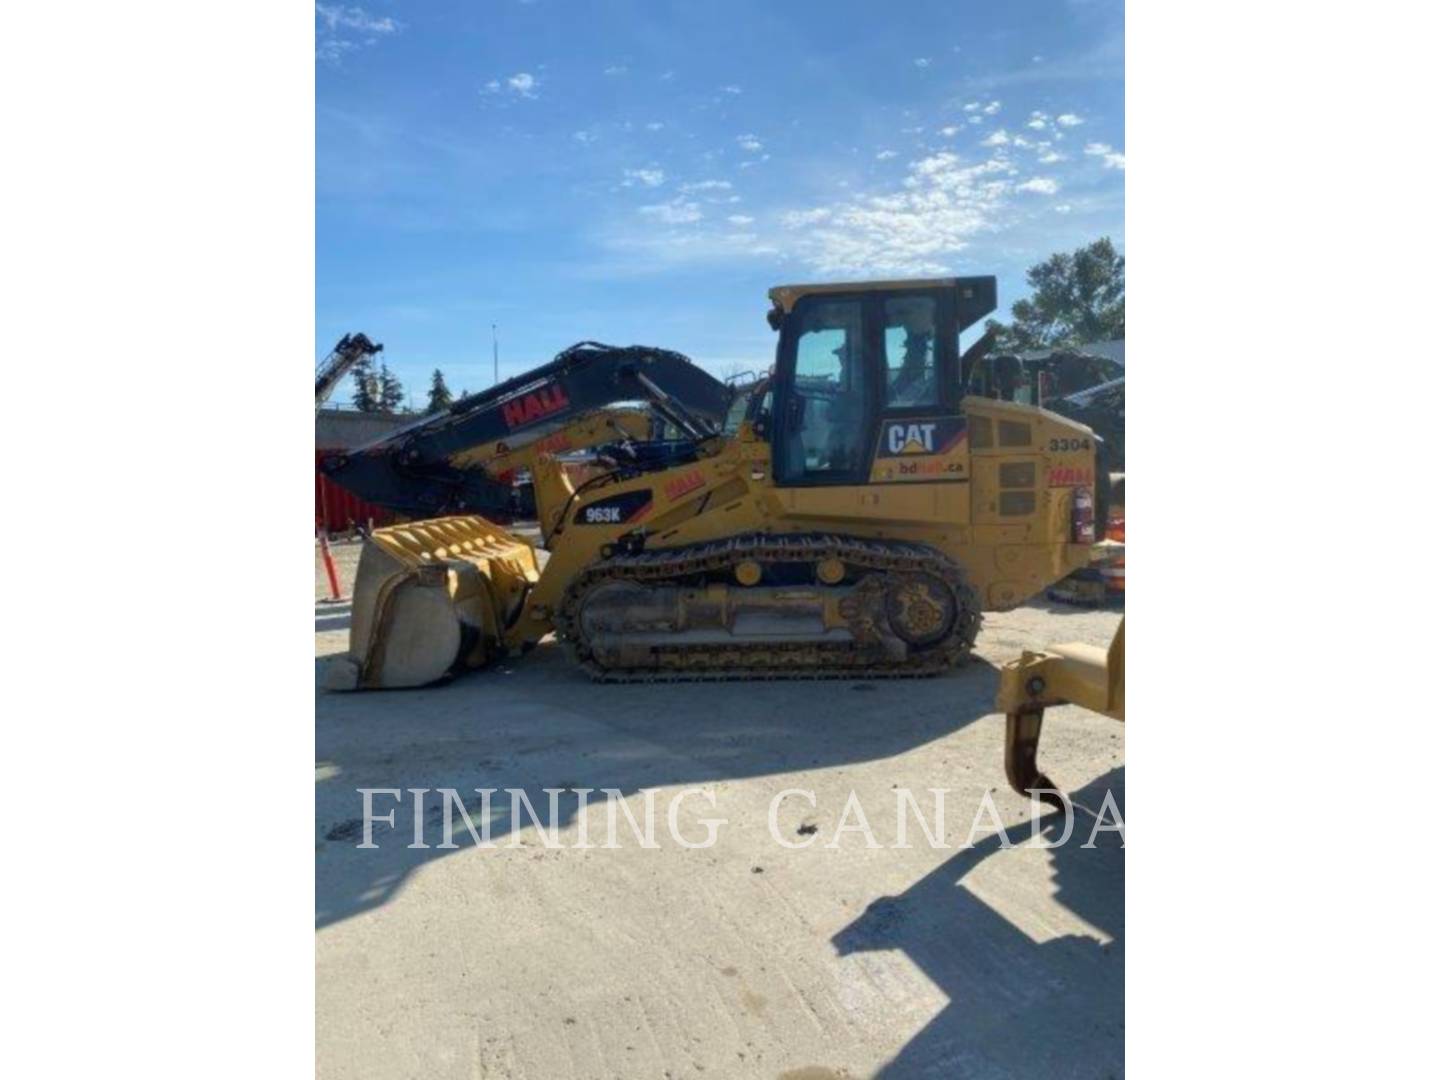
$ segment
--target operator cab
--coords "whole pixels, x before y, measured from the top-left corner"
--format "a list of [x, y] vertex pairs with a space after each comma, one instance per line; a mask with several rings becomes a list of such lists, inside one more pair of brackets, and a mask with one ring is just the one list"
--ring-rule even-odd
[[770, 324], [780, 332], [775, 373], [772, 448], [776, 482], [783, 487], [865, 483], [870, 474], [881, 426], [886, 421], [959, 416], [962, 391], [959, 333], [996, 309], [995, 277], [908, 280], [876, 283], [781, 286], [771, 290]]

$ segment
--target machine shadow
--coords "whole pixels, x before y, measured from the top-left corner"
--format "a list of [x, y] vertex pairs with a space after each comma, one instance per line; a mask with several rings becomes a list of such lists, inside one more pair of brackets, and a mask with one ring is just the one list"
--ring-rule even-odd
[[[880, 898], [832, 940], [841, 956], [876, 950], [902, 950], [949, 998], [947, 1006], [876, 1075], [885, 1078], [984, 1076], [1052, 1076], [1110, 1078], [1124, 1075], [1124, 849], [1119, 835], [1108, 831], [1095, 836], [1095, 848], [1084, 848], [1108, 789], [1124, 815], [1124, 767], [1120, 767], [1071, 796], [1077, 805], [1074, 832], [1067, 843], [1048, 852], [1028, 851], [1010, 857], [1048, 857], [1059, 903], [1111, 941], [1073, 934], [1038, 943], [962, 885], [967, 874], [1002, 850], [998, 835], [954, 856], [899, 896]], [[1049, 843], [1059, 839], [1064, 825], [1059, 811], [1046, 812], [1043, 835]], [[1011, 840], [1021, 844], [1030, 836], [1028, 823], [1011, 830]]]
[[[492, 805], [492, 838], [505, 844], [513, 828], [506, 788], [525, 789], [542, 824], [564, 828], [574, 821], [579, 797], [566, 791], [552, 820], [544, 788], [593, 788], [592, 805], [608, 787], [628, 796], [643, 789], [723, 781], [884, 759], [952, 734], [993, 711], [997, 674], [982, 658], [941, 678], [909, 680], [599, 685], [571, 666], [561, 647], [544, 643], [518, 664], [472, 674], [448, 686], [422, 690], [316, 696], [316, 921], [320, 928], [386, 904], [411, 873], [434, 859], [475, 850], [457, 815], [455, 849], [441, 849], [440, 788], [455, 788], [472, 808], [479, 808], [475, 788], [498, 789]], [[422, 803], [425, 849], [411, 848], [413, 795], [377, 796], [373, 807], [381, 815], [395, 809], [395, 826], [374, 825], [374, 849], [358, 849], [362, 830], [360, 788], [431, 789]], [[995, 773], [1002, 776], [997, 744]], [[522, 838], [538, 847], [537, 835]]]

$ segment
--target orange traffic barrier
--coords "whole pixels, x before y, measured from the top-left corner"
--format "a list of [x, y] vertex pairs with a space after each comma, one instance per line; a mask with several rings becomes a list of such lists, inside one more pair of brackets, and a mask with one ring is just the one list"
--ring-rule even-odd
[[331, 599], [337, 601], [341, 599], [341, 593], [336, 568], [328, 544], [328, 537], [323, 529], [318, 532], [323, 563], [325, 567], [331, 592]]

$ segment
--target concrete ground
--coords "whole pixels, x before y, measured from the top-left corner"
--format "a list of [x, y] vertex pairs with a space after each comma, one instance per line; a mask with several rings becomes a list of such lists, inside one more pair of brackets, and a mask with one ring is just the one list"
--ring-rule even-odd
[[[325, 1077], [730, 1078], [825, 1080], [842, 1077], [1111, 1077], [1123, 1075], [1124, 856], [1113, 832], [1083, 848], [1108, 789], [1124, 813], [1123, 726], [1070, 707], [1048, 713], [1040, 762], [1080, 806], [1071, 842], [1052, 851], [1028, 845], [1030, 804], [1006, 788], [1001, 762], [1003, 718], [992, 712], [996, 665], [1026, 648], [1072, 640], [1107, 643], [1120, 615], [1039, 604], [987, 617], [972, 664], [942, 679], [873, 682], [592, 685], [549, 640], [518, 661], [429, 690], [342, 695], [316, 691], [317, 1069]], [[491, 813], [495, 848], [477, 848], [457, 818], [457, 850], [441, 850], [439, 787], [459, 789], [479, 826], [477, 788], [501, 789]], [[422, 798], [422, 849], [412, 849], [412, 803], [376, 798], [379, 814], [395, 809], [396, 828], [375, 826], [373, 850], [360, 849], [361, 788], [431, 788]], [[657, 849], [641, 848], [619, 815], [619, 848], [606, 850], [603, 788], [619, 789], [638, 819], [648, 790], [656, 791]], [[933, 818], [932, 788], [945, 788], [945, 849], [932, 849], [912, 815], [906, 848], [896, 848], [896, 788], [909, 788]], [[329, 604], [317, 571], [316, 661], [346, 648], [349, 604]], [[687, 787], [714, 793], [715, 807], [692, 795], [678, 805], [680, 836], [701, 840], [704, 818], [725, 818], [714, 847], [687, 850], [668, 835], [665, 808]], [[548, 849], [528, 818], [512, 823], [506, 788], [523, 788], [562, 846]], [[984, 817], [972, 848], [962, 847], [987, 792], [1017, 845], [1007, 849]], [[812, 847], [787, 851], [769, 833], [768, 806], [788, 788], [813, 790], [816, 806], [791, 795], [776, 813], [780, 837]], [[872, 850], [859, 830], [836, 834], [852, 790], [880, 846]], [[335, 548], [347, 596], [357, 548]], [[567, 789], [551, 819], [544, 787]], [[597, 789], [583, 816], [573, 788]], [[594, 847], [576, 848], [582, 822]], [[1054, 838], [1058, 814], [1041, 826]]]

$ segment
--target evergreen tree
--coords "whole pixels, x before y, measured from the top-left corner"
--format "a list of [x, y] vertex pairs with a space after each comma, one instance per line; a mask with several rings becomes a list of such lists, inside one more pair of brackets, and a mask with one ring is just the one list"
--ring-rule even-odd
[[352, 367], [352, 377], [356, 386], [351, 399], [357, 410], [367, 413], [379, 411], [378, 388], [375, 372], [370, 357], [364, 356]]
[[401, 411], [405, 396], [403, 387], [399, 380], [390, 372], [388, 365], [382, 362], [378, 375], [378, 387], [379, 411], [388, 414], [394, 414]]
[[445, 382], [442, 371], [438, 368], [433, 371], [427, 406], [427, 412], [438, 412], [447, 408], [452, 404], [454, 399]]

